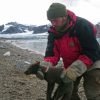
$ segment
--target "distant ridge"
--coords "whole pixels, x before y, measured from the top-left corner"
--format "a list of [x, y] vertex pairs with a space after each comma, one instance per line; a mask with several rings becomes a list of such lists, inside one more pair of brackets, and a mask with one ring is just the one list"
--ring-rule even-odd
[[[0, 34], [7, 34], [20, 33], [24, 33], [28, 31], [34, 31], [31, 33], [35, 34], [39, 33], [43, 33], [47, 32], [49, 27], [51, 26], [49, 25], [42, 25], [38, 26], [34, 25], [28, 25], [20, 24], [16, 22], [9, 22], [9, 23], [1, 25], [0, 28]], [[100, 39], [100, 22], [99, 22], [95, 25], [97, 29], [97, 37], [99, 37]]]
[[39, 26], [33, 25], [28, 25], [20, 24], [16, 22], [9, 22], [9, 23], [1, 25], [0, 28], [0, 34], [7, 34], [20, 33], [24, 33], [28, 31], [33, 31], [33, 34], [40, 33], [44, 33], [48, 31], [49, 25], [43, 25]]

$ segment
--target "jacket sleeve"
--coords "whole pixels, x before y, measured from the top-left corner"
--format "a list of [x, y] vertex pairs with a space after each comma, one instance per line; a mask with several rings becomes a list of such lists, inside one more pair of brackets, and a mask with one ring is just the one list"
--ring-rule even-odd
[[53, 63], [51, 64], [55, 66], [55, 64], [56, 66], [60, 58], [59, 51], [56, 46], [55, 42], [53, 41], [55, 41], [54, 37], [52, 33], [49, 33], [48, 38], [48, 40], [45, 54], [44, 60], [48, 62]]
[[80, 22], [77, 27], [79, 29], [75, 29], [78, 30], [77, 35], [78, 38], [81, 45], [82, 49], [81, 55], [79, 56], [79, 60], [83, 61], [87, 66], [87, 67], [91, 65], [92, 64], [94, 64], [92, 63], [100, 59], [100, 50], [98, 42], [97, 42], [95, 34], [96, 34], [95, 27], [88, 21], [84, 19], [80, 21], [78, 22]]

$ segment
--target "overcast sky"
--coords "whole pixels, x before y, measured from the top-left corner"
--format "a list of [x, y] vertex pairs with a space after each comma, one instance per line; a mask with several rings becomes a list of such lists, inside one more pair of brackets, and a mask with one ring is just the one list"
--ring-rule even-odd
[[94, 23], [100, 22], [100, 0], [0, 0], [0, 25], [5, 24], [9, 22], [17, 22], [22, 24], [26, 24], [39, 25], [48, 24], [49, 22], [48, 20], [47, 22], [46, 12], [48, 8], [52, 2], [59, 2], [65, 4], [67, 8], [73, 11], [74, 11], [75, 14], [79, 16], [83, 17], [93, 22]]

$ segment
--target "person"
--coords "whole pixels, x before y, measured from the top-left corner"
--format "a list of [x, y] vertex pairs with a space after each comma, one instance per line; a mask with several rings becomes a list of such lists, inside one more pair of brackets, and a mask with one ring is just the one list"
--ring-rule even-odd
[[58, 3], [52, 3], [48, 9], [47, 12], [47, 19], [51, 22], [51, 26], [49, 30], [48, 31], [49, 34], [48, 37], [47, 47], [45, 53], [44, 60], [43, 62], [47, 63], [47, 66], [51, 67], [55, 67], [58, 63], [61, 57], [62, 59], [64, 70], [61, 77], [64, 82], [65, 77], [67, 77], [71, 80], [73, 81], [74, 85], [73, 92], [71, 98], [71, 100], [80, 100], [78, 93], [78, 88], [80, 81], [83, 76], [84, 80], [84, 83], [83, 83], [85, 94], [87, 98], [87, 100], [100, 100], [100, 48], [98, 43], [96, 39], [96, 29], [94, 25], [89, 21], [84, 18], [79, 17], [75, 15], [72, 11], [68, 10], [64, 4]]

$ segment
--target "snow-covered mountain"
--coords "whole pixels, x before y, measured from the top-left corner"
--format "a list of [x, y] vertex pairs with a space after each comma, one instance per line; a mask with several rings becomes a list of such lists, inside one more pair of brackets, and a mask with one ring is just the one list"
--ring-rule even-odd
[[97, 29], [97, 38], [100, 38], [100, 22], [95, 25]]
[[100, 22], [95, 25], [97, 29], [97, 33], [100, 34]]
[[26, 25], [20, 24], [16, 22], [11, 22], [0, 26], [0, 34], [11, 34], [20, 33], [24, 33], [30, 31], [34, 34], [40, 33], [44, 33], [47, 32], [47, 31], [49, 27], [49, 25], [43, 25], [39, 26], [31, 25]]
[[[43, 25], [39, 26], [33, 25], [26, 25], [20, 24], [16, 22], [9, 22], [9, 23], [1, 25], [0, 28], [0, 37], [7, 38], [33, 38], [31, 39], [35, 38], [33, 39], [42, 38], [46, 38], [47, 37], [47, 33], [48, 29], [50, 26], [51, 25]], [[97, 29], [97, 38], [100, 38], [100, 22], [95, 25]]]

